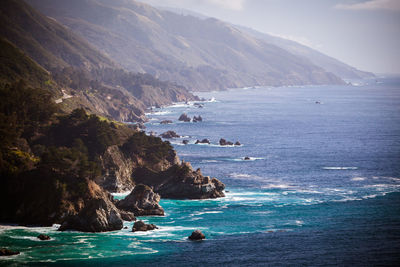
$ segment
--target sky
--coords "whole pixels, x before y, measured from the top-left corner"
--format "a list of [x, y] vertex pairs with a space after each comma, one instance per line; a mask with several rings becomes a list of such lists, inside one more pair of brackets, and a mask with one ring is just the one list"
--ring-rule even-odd
[[236, 24], [246, 26], [262, 32], [267, 33], [297, 41], [362, 70], [371, 71], [375, 73], [393, 73], [400, 74], [400, 0], [139, 0], [151, 5], [186, 9]]

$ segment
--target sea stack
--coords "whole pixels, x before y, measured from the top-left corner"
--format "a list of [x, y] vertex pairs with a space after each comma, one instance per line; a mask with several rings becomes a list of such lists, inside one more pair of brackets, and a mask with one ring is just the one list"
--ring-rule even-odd
[[205, 239], [205, 235], [199, 230], [194, 230], [196, 231], [193, 231], [191, 235], [187, 238], [193, 241], [200, 240], [201, 240]]

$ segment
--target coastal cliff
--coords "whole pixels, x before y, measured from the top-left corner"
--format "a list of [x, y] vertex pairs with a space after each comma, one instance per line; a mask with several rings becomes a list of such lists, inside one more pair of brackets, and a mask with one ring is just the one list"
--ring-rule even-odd
[[[46, 90], [29, 88], [23, 82], [0, 90], [3, 101], [0, 106], [0, 115], [2, 119], [0, 126], [0, 133], [3, 141], [0, 145], [0, 173], [1, 181], [0, 196], [2, 203], [8, 203], [1, 208], [0, 221], [28, 225], [44, 225], [61, 224], [60, 230], [75, 230], [93, 232], [117, 230], [122, 228], [122, 218], [132, 220], [134, 216], [153, 215], [161, 215], [165, 212], [158, 203], [160, 198], [195, 199], [222, 197], [224, 185], [215, 178], [204, 177], [199, 170], [194, 171], [188, 163], [181, 162], [169, 142], [164, 142], [158, 137], [149, 136], [144, 133], [118, 122], [105, 120], [95, 115], [88, 114], [82, 109], [77, 109], [66, 115], [60, 115], [56, 105], [50, 101], [51, 96]], [[116, 202], [109, 193], [133, 190], [126, 200]], [[17, 103], [25, 103], [21, 108]]]

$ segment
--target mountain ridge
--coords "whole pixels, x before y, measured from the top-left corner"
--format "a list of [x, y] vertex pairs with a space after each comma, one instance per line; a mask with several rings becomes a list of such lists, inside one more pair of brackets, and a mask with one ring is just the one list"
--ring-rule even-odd
[[183, 16], [167, 11], [162, 11], [140, 2], [119, 0], [115, 1], [97, 0], [80, 1], [74, 0], [70, 1], [28, 0], [32, 5], [48, 16], [53, 17], [83, 37], [113, 59], [129, 70], [149, 73], [162, 80], [173, 81], [184, 86], [193, 91], [212, 90], [259, 85], [279, 86], [284, 85], [329, 84], [345, 84], [341, 79], [317, 66], [306, 59], [296, 56], [276, 46], [257, 39], [236, 29], [229, 24], [215, 19], [201, 20], [191, 16]]

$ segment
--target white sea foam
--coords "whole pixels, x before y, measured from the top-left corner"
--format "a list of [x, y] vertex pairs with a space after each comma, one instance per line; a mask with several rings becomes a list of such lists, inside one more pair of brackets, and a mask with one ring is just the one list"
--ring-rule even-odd
[[112, 196], [121, 197], [125, 197], [131, 193], [131, 191], [124, 191], [126, 192], [115, 193], [111, 193]]
[[248, 174], [242, 173], [232, 173], [228, 175], [230, 176], [230, 177], [238, 179], [261, 179], [262, 177], [255, 175]]
[[350, 180], [354, 181], [363, 181], [367, 178], [363, 177], [355, 177]]
[[293, 188], [296, 186], [285, 184], [270, 184], [268, 185], [262, 186], [263, 189], [282, 189]]
[[329, 170], [355, 170], [359, 168], [357, 167], [322, 167], [322, 169]]
[[194, 212], [196, 213], [189, 215], [192, 216], [198, 216], [206, 214], [219, 214], [224, 212], [221, 211], [206, 211], [202, 212]]
[[168, 110], [164, 110], [162, 111], [158, 111], [147, 113], [144, 114], [147, 116], [159, 116], [166, 115], [172, 113], [172, 112]]

